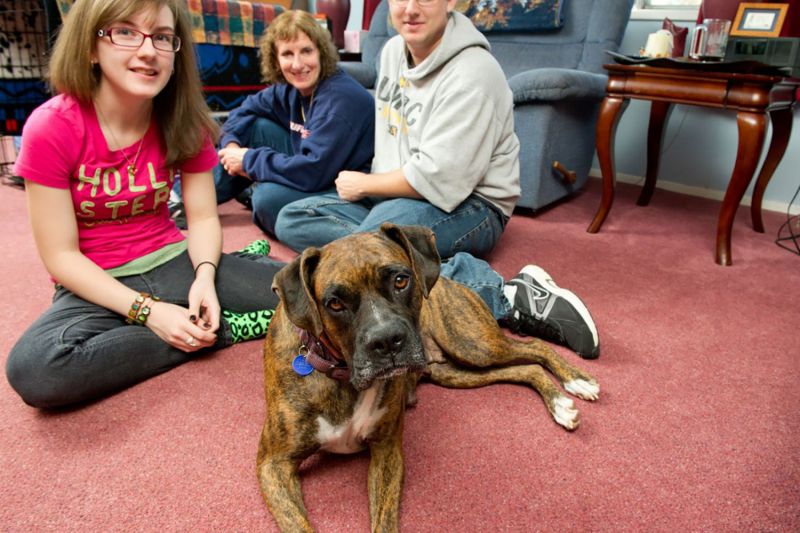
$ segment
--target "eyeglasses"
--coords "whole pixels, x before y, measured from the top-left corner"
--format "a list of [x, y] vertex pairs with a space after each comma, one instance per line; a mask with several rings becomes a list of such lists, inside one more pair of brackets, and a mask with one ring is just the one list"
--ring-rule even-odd
[[[438, 0], [415, 0], [415, 3], [420, 6], [427, 7], [434, 4]], [[410, 0], [390, 0], [392, 4], [403, 7], [407, 6]]]
[[145, 38], [150, 38], [154, 48], [161, 51], [176, 52], [180, 50], [181, 42], [181, 38], [173, 34], [165, 33], [161, 33], [147, 34], [131, 28], [119, 27], [113, 27], [111, 28], [98, 30], [97, 37], [108, 37], [113, 44], [123, 47], [132, 48], [139, 48], [144, 42]]

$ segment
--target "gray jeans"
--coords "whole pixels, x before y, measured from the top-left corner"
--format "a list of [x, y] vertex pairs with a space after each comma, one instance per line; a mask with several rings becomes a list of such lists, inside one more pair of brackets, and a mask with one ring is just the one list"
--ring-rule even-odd
[[[56, 291], [52, 305], [22, 336], [10, 353], [6, 368], [8, 381], [26, 403], [36, 407], [49, 408], [92, 400], [112, 393], [164, 372], [189, 360], [195, 356], [176, 349], [166, 343], [146, 327], [127, 325], [123, 317], [105, 308], [92, 304], [62, 288]], [[221, 307], [234, 312], [244, 312], [277, 307], [278, 298], [271, 290], [272, 278], [284, 264], [259, 262], [222, 254], [215, 284]], [[477, 293], [489, 307], [495, 319], [505, 318], [512, 308], [503, 294], [504, 281], [486, 262], [465, 253], [459, 253], [441, 265], [441, 275], [463, 284]], [[184, 253], [169, 262], [142, 275], [118, 278], [132, 289], [158, 295], [163, 301], [188, 306], [187, 293], [195, 276], [188, 255]], [[215, 349], [231, 345], [230, 327], [222, 320]]]
[[[148, 328], [125, 323], [125, 317], [103, 307], [87, 302], [64, 288], [57, 288], [52, 306], [29, 327], [10, 352], [6, 367], [7, 380], [25, 402], [36, 407], [49, 408], [87, 401], [111, 394], [175, 367], [197, 356], [171, 347]], [[271, 289], [272, 278], [284, 264], [259, 262], [222, 254], [216, 278], [217, 293], [222, 308], [236, 313], [275, 308], [279, 300]], [[144, 274], [118, 278], [129, 288], [157, 295], [163, 301], [188, 307], [188, 292], [195, 275], [187, 252], [164, 264]], [[218, 349], [232, 344], [230, 326], [222, 319], [216, 344], [208, 350]]]

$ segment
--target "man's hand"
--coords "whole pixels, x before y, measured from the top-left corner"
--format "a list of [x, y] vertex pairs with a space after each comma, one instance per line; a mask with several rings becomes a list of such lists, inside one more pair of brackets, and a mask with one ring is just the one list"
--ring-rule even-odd
[[354, 171], [341, 171], [335, 181], [337, 192], [342, 199], [352, 202], [358, 201], [367, 196], [364, 187], [371, 174]]
[[243, 158], [248, 149], [240, 147], [237, 143], [230, 143], [218, 151], [220, 162], [227, 173], [231, 175], [237, 175], [248, 178], [250, 177], [245, 172], [243, 168]]

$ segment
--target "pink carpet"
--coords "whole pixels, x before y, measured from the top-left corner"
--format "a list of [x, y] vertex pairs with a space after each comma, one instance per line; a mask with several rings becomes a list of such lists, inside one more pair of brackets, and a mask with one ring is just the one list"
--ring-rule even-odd
[[[490, 262], [508, 278], [529, 261], [543, 265], [560, 284], [582, 296], [595, 317], [601, 335], [602, 357], [589, 363], [561, 348], [568, 358], [594, 374], [601, 384], [601, 399], [593, 404], [577, 400], [583, 425], [572, 434], [553, 423], [537, 395], [522, 386], [506, 385], [467, 391], [445, 390], [429, 384], [419, 387], [419, 405], [408, 413], [404, 441], [407, 469], [400, 524], [404, 531], [800, 531], [800, 330], [800, 258], [773, 243], [784, 215], [765, 213], [766, 235], [751, 231], [747, 209], [740, 209], [733, 235], [733, 267], [723, 268], [712, 262], [718, 203], [659, 190], [648, 208], [635, 207], [636, 187], [621, 184], [613, 210], [599, 235], [584, 232], [599, 203], [599, 183], [592, 179], [586, 192], [539, 215], [515, 215]], [[0, 531], [275, 531], [275, 525], [262, 501], [255, 475], [256, 448], [264, 412], [260, 342], [250, 342], [195, 361], [109, 398], [75, 410], [47, 414], [24, 405], [0, 377]], [[24, 191], [0, 186], [0, 213], [3, 223], [3, 318], [0, 322], [0, 363], [22, 330], [48, 305], [51, 291], [32, 242], [26, 218]], [[316, 456], [303, 465], [303, 484], [312, 522], [320, 532], [367, 531], [366, 454], [346, 457]], [[260, 235], [234, 201], [222, 207], [227, 252]], [[291, 257], [285, 248], [274, 245], [277, 258]]]

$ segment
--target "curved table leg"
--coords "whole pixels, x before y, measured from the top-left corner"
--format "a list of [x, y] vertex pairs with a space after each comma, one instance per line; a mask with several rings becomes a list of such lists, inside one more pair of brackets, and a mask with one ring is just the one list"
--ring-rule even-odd
[[754, 189], [751, 206], [751, 218], [754, 230], [763, 234], [764, 230], [761, 209], [764, 193], [771, 178], [782, 158], [788, 145], [791, 133], [793, 118], [791, 107], [770, 112], [772, 128], [772, 137], [766, 158], [758, 176]]
[[614, 142], [618, 120], [622, 112], [627, 107], [629, 100], [617, 97], [607, 96], [602, 102], [596, 129], [596, 148], [602, 176], [603, 185], [601, 203], [593, 220], [587, 229], [588, 233], [595, 233], [599, 231], [613, 203], [615, 179], [613, 155], [614, 151]]
[[655, 188], [660, 161], [662, 136], [664, 127], [672, 109], [671, 103], [660, 101], [652, 101], [649, 122], [647, 142], [647, 156], [646, 179], [643, 188], [637, 201], [637, 205], [644, 206], [648, 205]]
[[739, 140], [735, 166], [725, 195], [722, 204], [718, 222], [715, 259], [718, 264], [728, 266], [732, 264], [731, 253], [731, 230], [736, 211], [756, 169], [764, 142], [766, 126], [766, 115], [762, 113], [756, 113], [740, 111], [737, 115], [737, 120]]

